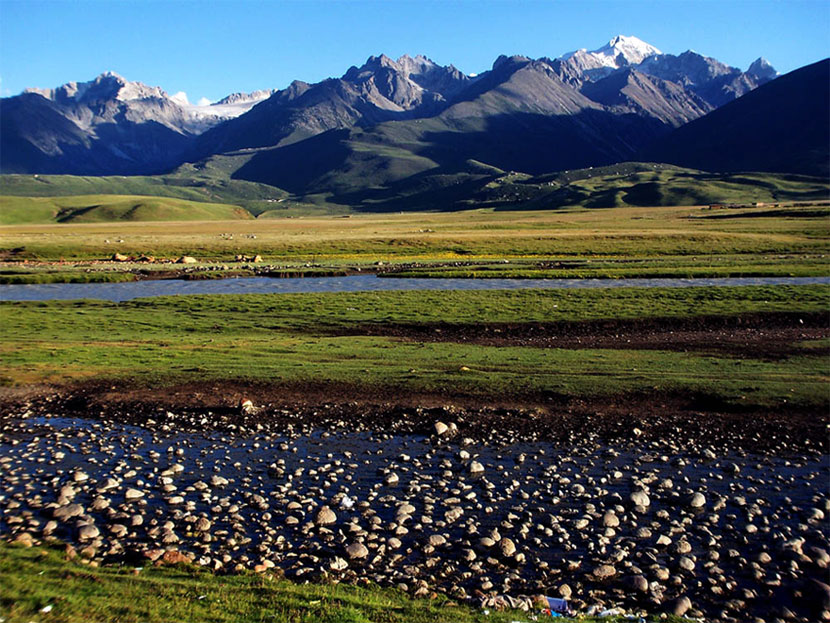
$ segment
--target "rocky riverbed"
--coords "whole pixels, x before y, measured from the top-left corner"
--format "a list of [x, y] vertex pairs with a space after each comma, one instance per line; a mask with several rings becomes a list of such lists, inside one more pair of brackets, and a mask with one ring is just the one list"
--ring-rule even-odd
[[825, 438], [805, 439], [799, 430], [775, 429], [761, 446], [712, 434], [718, 443], [706, 444], [698, 426], [691, 435], [677, 422], [655, 437], [632, 425], [611, 439], [576, 425], [568, 437], [518, 433], [497, 423], [511, 419], [448, 408], [403, 411], [384, 419], [356, 419], [329, 405], [305, 413], [246, 405], [240, 410], [221, 412], [195, 408], [100, 411], [74, 409], [48, 401], [6, 405], [0, 421], [0, 532], [22, 544], [50, 537], [70, 543], [81, 556], [99, 562], [193, 561], [222, 573], [244, 569], [281, 574], [298, 581], [370, 581], [399, 587], [418, 597], [441, 591], [463, 600], [487, 594], [566, 596], [576, 609], [619, 606], [630, 612], [668, 612], [724, 621], [818, 620], [830, 611], [828, 535], [830, 464]]

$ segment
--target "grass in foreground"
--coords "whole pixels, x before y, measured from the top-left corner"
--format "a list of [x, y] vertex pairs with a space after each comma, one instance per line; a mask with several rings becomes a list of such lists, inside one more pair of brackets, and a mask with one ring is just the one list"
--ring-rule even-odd
[[156, 386], [203, 380], [249, 380], [268, 383], [338, 384], [358, 388], [380, 387], [394, 392], [435, 392], [483, 397], [530, 396], [552, 393], [576, 396], [598, 396], [631, 392], [695, 392], [746, 405], [775, 406], [784, 402], [814, 406], [827, 404], [828, 364], [821, 352], [795, 344], [791, 356], [780, 360], [740, 358], [724, 354], [654, 350], [568, 349], [487, 346], [449, 342], [403, 342], [391, 337], [337, 334], [359, 324], [385, 325], [438, 322], [460, 325], [488, 322], [576, 322], [584, 320], [715, 315], [784, 311], [822, 312], [830, 308], [830, 288], [823, 286], [651, 289], [406, 292], [176, 297], [138, 300], [118, 304], [94, 301], [0, 303], [2, 376], [5, 383], [62, 382], [90, 378], [116, 378]]
[[34, 621], [38, 623], [137, 622], [172, 623], [209, 621], [214, 623], [287, 622], [351, 623], [502, 622], [528, 619], [517, 613], [483, 613], [441, 598], [433, 600], [415, 600], [396, 590], [342, 585], [298, 584], [251, 574], [218, 576], [196, 567], [146, 567], [136, 574], [132, 566], [107, 566], [95, 568], [75, 562], [66, 562], [58, 546], [23, 548], [0, 543], [0, 614], [7, 623]]

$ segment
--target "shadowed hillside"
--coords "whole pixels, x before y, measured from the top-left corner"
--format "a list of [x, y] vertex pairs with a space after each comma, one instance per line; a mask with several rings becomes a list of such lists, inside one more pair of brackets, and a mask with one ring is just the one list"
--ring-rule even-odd
[[830, 60], [826, 59], [812, 65], [796, 70], [769, 83], [658, 140], [655, 144], [641, 153], [641, 158], [712, 171], [761, 171], [802, 173], [828, 177], [830, 169]]

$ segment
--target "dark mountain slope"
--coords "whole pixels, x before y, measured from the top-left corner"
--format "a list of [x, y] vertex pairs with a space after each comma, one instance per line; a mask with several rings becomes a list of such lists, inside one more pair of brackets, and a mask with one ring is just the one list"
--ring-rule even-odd
[[585, 84], [580, 91], [594, 101], [624, 112], [634, 112], [653, 117], [673, 127], [678, 127], [711, 111], [713, 107], [675, 83], [642, 73], [633, 69], [628, 68], [616, 72], [596, 82]]
[[0, 101], [0, 168], [2, 172], [130, 175], [166, 172], [182, 166], [275, 184], [295, 192], [346, 195], [393, 184], [415, 175], [434, 181], [435, 175], [468, 175], [469, 163], [531, 173], [595, 166], [629, 159], [661, 136], [773, 78], [777, 72], [761, 58], [745, 72], [690, 51], [673, 57], [634, 37], [618, 36], [594, 51], [578, 50], [554, 60], [501, 55], [490, 70], [470, 77], [451, 66], [441, 66], [422, 56], [371, 56], [363, 65], [350, 67], [342, 76], [313, 84], [296, 81], [285, 89], [232, 95], [210, 106], [192, 106], [181, 93], [171, 97], [160, 88], [128, 81], [110, 71], [87, 83], [71, 82], [55, 89], [37, 89]]
[[3, 162], [2, 173], [27, 173], [34, 170], [43, 173], [60, 172], [61, 167], [53, 161], [62, 154], [62, 150], [85, 149], [89, 147], [89, 138], [78, 126], [54, 109], [50, 102], [39, 95], [31, 93], [27, 93], [14, 98], [0, 100], [0, 117], [4, 129], [0, 134], [0, 156]]
[[370, 57], [363, 66], [350, 68], [341, 78], [325, 80], [313, 85], [297, 82], [256, 106], [248, 113], [206, 132], [197, 139], [188, 159], [196, 160], [218, 153], [242, 149], [287, 145], [330, 130], [370, 125], [390, 120], [432, 116], [445, 108], [447, 99], [454, 96], [471, 80], [452, 66], [442, 67], [421, 56], [413, 58], [404, 56], [396, 61], [382, 55]]
[[134, 121], [115, 106], [105, 112], [113, 121], [96, 124], [92, 132], [74, 122], [52, 102], [35, 93], [25, 93], [14, 98], [5, 99], [0, 102], [0, 117], [3, 121], [0, 136], [0, 158], [3, 173], [25, 172], [66, 173], [79, 175], [118, 174], [151, 174], [166, 171], [180, 162], [189, 143], [188, 137], [153, 119]]
[[762, 171], [830, 176], [830, 60], [826, 59], [776, 79], [668, 135], [640, 153], [638, 159], [663, 162], [712, 171]]
[[0, 145], [0, 169], [4, 172], [24, 172], [90, 174], [137, 174], [163, 172], [180, 163], [191, 136], [209, 124], [218, 122], [219, 117], [196, 117], [189, 110], [159, 88], [128, 81], [114, 73], [108, 72], [87, 83], [69, 83], [55, 89], [30, 90], [17, 96], [0, 100]]
[[533, 173], [601, 165], [631, 158], [639, 147], [672, 130], [671, 125], [649, 114], [631, 109], [610, 110], [566, 85], [547, 62], [513, 58], [498, 60], [492, 72], [482, 78], [483, 90], [478, 82], [460, 92], [454, 103], [440, 114], [430, 118], [380, 123], [368, 128], [357, 127], [323, 134], [295, 143], [261, 151], [233, 174], [234, 178], [271, 184], [295, 193], [333, 193], [335, 202], [342, 195], [352, 202], [361, 189], [373, 192], [378, 188], [433, 169], [445, 174], [468, 174], [471, 160], [504, 170], [514, 170]]

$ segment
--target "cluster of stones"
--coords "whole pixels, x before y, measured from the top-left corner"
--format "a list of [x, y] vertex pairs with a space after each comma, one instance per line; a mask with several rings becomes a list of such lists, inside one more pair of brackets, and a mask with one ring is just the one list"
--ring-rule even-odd
[[51, 537], [68, 542], [91, 562], [135, 558], [171, 563], [187, 560], [217, 570], [252, 570], [304, 580], [369, 581], [396, 586], [418, 597], [440, 590], [460, 599], [490, 594], [544, 594], [568, 598], [578, 608], [618, 605], [630, 610], [700, 616], [723, 621], [813, 620], [830, 612], [828, 528], [830, 466], [822, 453], [775, 457], [735, 452], [727, 457], [707, 447], [668, 440], [603, 446], [588, 444], [555, 447], [505, 436], [501, 445], [465, 437], [463, 423], [436, 421], [427, 435], [353, 432], [345, 425], [329, 430], [258, 423], [244, 430], [212, 432], [206, 420], [201, 433], [181, 433], [174, 413], [165, 413], [137, 428], [105, 420], [44, 419], [36, 428], [25, 416], [4, 418], [0, 457], [0, 531], [23, 545]]

